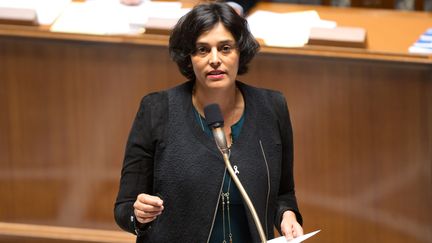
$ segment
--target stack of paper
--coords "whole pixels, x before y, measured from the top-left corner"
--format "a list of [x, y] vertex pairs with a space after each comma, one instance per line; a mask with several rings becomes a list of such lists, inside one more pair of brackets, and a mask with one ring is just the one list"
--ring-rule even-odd
[[429, 55], [432, 54], [432, 28], [429, 28], [422, 34], [416, 42], [409, 47], [409, 51], [410, 53], [423, 54]]
[[65, 9], [63, 13], [50, 28], [51, 31], [56, 32], [81, 33], [86, 34], [97, 34], [101, 35], [108, 34], [123, 34], [129, 32], [129, 26], [122, 12], [122, 6], [119, 2], [107, 1], [106, 2], [100, 1], [87, 1], [85, 2], [73, 2]]
[[129, 11], [128, 21], [132, 29], [143, 28], [147, 32], [146, 28], [156, 28], [171, 29], [183, 15], [190, 11], [190, 9], [182, 8], [181, 2], [164, 2], [148, 1], [141, 5], [139, 9], [135, 10], [133, 13]]
[[87, 34], [109, 35], [118, 34], [135, 34], [143, 32], [147, 22], [151, 19], [157, 18], [162, 19], [172, 20], [175, 24], [179, 18], [187, 12], [187, 9], [182, 9], [182, 4], [179, 2], [153, 2], [148, 0], [137, 6], [129, 6], [121, 4], [119, 0], [88, 0], [85, 2], [74, 2], [69, 5], [63, 13], [51, 27], [51, 31], [58, 32], [80, 33]]
[[299, 47], [304, 46], [308, 41], [311, 27], [332, 28], [336, 27], [336, 23], [332, 21], [321, 20], [317, 12], [313, 10], [309, 11], [283, 13], [277, 13], [266, 11], [257, 11], [255, 12], [247, 18], [252, 33], [255, 37], [263, 40], [266, 45], [282, 47]]

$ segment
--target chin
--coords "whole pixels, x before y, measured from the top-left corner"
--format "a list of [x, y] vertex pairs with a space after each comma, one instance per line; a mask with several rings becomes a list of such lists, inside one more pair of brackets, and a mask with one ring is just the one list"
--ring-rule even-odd
[[236, 82], [228, 79], [222, 79], [220, 80], [207, 80], [206, 83], [208, 87], [215, 88], [226, 88], [232, 86]]

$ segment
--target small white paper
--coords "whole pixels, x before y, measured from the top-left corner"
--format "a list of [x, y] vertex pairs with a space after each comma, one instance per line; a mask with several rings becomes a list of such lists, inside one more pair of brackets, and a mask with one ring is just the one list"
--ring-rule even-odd
[[63, 13], [55, 22], [51, 27], [51, 31], [56, 32], [78, 33], [87, 34], [107, 35], [126, 34], [134, 34], [141, 33], [141, 29], [150, 18], [173, 19], [176, 21], [190, 9], [183, 9], [181, 2], [152, 2], [148, 0], [144, 0], [143, 3], [137, 6], [129, 6], [121, 4], [119, 0], [88, 0], [85, 2], [74, 2], [70, 3]]
[[336, 22], [333, 21], [321, 20], [317, 12], [313, 10], [297, 12], [279, 13], [258, 10], [247, 18], [252, 34], [257, 38], [263, 39], [264, 43], [269, 46], [288, 47], [303, 47], [308, 41], [311, 27], [332, 28], [336, 27]]
[[131, 25], [137, 25], [144, 26], [149, 18], [159, 18], [163, 19], [180, 18], [184, 13], [182, 7], [182, 2], [157, 2], [147, 1], [142, 4], [138, 6], [126, 6], [127, 11], [128, 20]]
[[116, 34], [128, 34], [130, 30], [128, 22], [120, 8], [121, 4], [118, 2], [109, 2], [97, 1], [79, 2], [74, 2], [70, 3], [63, 13], [54, 23], [49, 30], [56, 32], [79, 33], [86, 34], [97, 34], [101, 35]]
[[285, 236], [283, 236], [267, 241], [269, 243], [298, 243], [303, 241], [313, 236], [319, 232], [321, 231], [319, 230], [315, 231], [304, 235], [302, 236], [300, 236], [289, 241], [286, 240]]

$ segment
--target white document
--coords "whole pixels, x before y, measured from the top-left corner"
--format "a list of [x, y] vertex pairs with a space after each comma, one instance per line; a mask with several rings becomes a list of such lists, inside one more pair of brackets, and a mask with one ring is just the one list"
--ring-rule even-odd
[[261, 38], [266, 45], [281, 47], [299, 47], [304, 46], [308, 41], [311, 27], [332, 28], [336, 27], [336, 23], [332, 21], [321, 20], [317, 12], [313, 10], [297, 12], [279, 13], [258, 10], [247, 18], [252, 34], [257, 38]]
[[149, 20], [163, 20], [164, 22], [168, 22], [173, 23], [172, 26], [173, 27], [181, 17], [191, 10], [188, 8], [182, 8], [182, 2], [155, 2], [149, 1], [137, 6], [130, 6], [129, 9], [128, 20], [131, 30], [144, 29]]
[[148, 19], [149, 18], [167, 18], [165, 19], [175, 18], [179, 19], [185, 12], [182, 9], [182, 2], [156, 2], [148, 1], [136, 6], [126, 6], [128, 15], [129, 23], [135, 25], [139, 25], [144, 26]]
[[280, 237], [267, 241], [269, 243], [298, 243], [303, 241], [311, 237], [319, 232], [320, 232], [320, 230], [316, 230], [318, 231], [315, 231], [293, 239], [294, 240], [287, 241], [284, 236]]
[[121, 4], [119, 0], [88, 0], [85, 2], [74, 2], [70, 3], [63, 13], [55, 22], [51, 27], [51, 31], [56, 32], [61, 32], [104, 35], [129, 34], [141, 33], [143, 27], [149, 18], [172, 19], [177, 20], [189, 10], [182, 8], [181, 2], [153, 2], [148, 0], [144, 0], [139, 6], [129, 6]]
[[126, 15], [124, 12], [123, 6], [119, 1], [105, 0], [107, 1], [92, 0], [94, 1], [78, 2], [73, 2], [69, 4], [62, 14], [54, 23], [49, 30], [56, 32], [79, 33], [86, 34], [97, 34], [101, 35], [118, 34], [128, 34], [130, 30]]

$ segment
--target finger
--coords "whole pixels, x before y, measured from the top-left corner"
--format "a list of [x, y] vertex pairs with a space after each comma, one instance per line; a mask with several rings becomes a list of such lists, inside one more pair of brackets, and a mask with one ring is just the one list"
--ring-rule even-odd
[[282, 232], [287, 240], [292, 240], [294, 238], [293, 234], [292, 225], [289, 225], [291, 226], [284, 228], [286, 229], [282, 231], [284, 232]]
[[149, 223], [155, 220], [156, 218], [157, 217], [148, 218], [144, 218], [136, 217], [137, 221], [140, 223], [144, 224]]
[[141, 211], [147, 213], [159, 213], [163, 211], [164, 209], [164, 207], [163, 206], [159, 207], [157, 207], [141, 203], [137, 201], [136, 201], [133, 206], [135, 210]]
[[146, 194], [139, 194], [137, 198], [138, 201], [144, 204], [146, 204], [154, 206], [159, 206], [157, 207], [163, 206], [163, 201], [159, 197]]
[[147, 212], [147, 211], [151, 212], [164, 210], [163, 209], [163, 202], [159, 197], [146, 194], [142, 193], [144, 194], [139, 194], [137, 197], [137, 199], [134, 204], [134, 208]]
[[288, 241], [293, 239], [294, 238], [292, 232], [293, 231], [288, 231], [285, 235], [285, 237]]
[[135, 202], [133, 206], [134, 208], [135, 209], [146, 212], [158, 212], [163, 211], [164, 207], [162, 206], [154, 206], [146, 204], [141, 203], [139, 202]]
[[295, 238], [303, 235], [303, 233], [304, 235], [303, 230], [300, 224], [296, 223], [293, 226], [293, 235]]
[[145, 218], [149, 218], [156, 217], [161, 214], [161, 211], [157, 212], [147, 212], [139, 210], [134, 210], [134, 213], [136, 217]]

